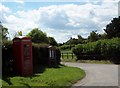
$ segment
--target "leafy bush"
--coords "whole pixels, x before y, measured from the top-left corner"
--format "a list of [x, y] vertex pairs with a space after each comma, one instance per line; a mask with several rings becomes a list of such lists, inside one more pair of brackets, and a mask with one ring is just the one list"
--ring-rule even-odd
[[93, 61], [93, 59], [97, 60], [95, 59], [100, 60], [109, 60], [114, 62], [115, 63], [120, 63], [119, 56], [120, 58], [120, 38], [115, 38], [111, 39], [107, 39], [101, 40], [94, 42], [90, 42], [86, 44], [79, 44], [77, 45], [72, 49], [74, 53], [77, 57], [79, 59], [84, 59], [82, 60], [87, 59], [92, 59]]

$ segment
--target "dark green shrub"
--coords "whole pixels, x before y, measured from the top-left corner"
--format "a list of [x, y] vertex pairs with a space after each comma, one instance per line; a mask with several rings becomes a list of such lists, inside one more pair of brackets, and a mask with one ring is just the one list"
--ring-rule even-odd
[[85, 59], [92, 60], [109, 60], [113, 62], [119, 64], [120, 62], [120, 58], [119, 60], [120, 54], [120, 38], [112, 38], [114, 39], [110, 39], [100, 40], [95, 42], [91, 42], [86, 44], [82, 44], [76, 45], [73, 49], [73, 53], [77, 56], [78, 60], [80, 59], [87, 60]]
[[81, 55], [83, 51], [83, 45], [81, 44], [79, 44], [77, 45], [76, 46], [72, 48], [73, 53], [75, 54], [78, 59], [83, 57]]
[[2, 44], [2, 74], [5, 75], [11, 75], [12, 74], [13, 64], [13, 58], [12, 54], [13, 56], [12, 49], [12, 42], [10, 41], [4, 41]]

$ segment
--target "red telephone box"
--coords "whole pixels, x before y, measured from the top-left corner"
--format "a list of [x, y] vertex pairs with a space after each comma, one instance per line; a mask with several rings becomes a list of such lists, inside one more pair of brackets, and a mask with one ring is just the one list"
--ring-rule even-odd
[[13, 52], [14, 60], [13, 58], [14, 62], [14, 68], [16, 73], [22, 76], [29, 76], [33, 74], [33, 70], [32, 59], [32, 45], [31, 38], [25, 37], [19, 36], [21, 37], [17, 37], [13, 39]]

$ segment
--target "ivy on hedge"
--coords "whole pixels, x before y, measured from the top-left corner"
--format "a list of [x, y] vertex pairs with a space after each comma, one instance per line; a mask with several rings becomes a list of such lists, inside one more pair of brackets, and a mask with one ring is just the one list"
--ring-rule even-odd
[[77, 56], [78, 60], [80, 59], [85, 60], [85, 59], [90, 60], [96, 59], [99, 60], [110, 60], [114, 62], [115, 63], [119, 64], [120, 62], [120, 38], [114, 38], [112, 39], [107, 39], [101, 40], [94, 42], [90, 42], [86, 44], [79, 44], [77, 45], [73, 48], [72, 49], [74, 54]]

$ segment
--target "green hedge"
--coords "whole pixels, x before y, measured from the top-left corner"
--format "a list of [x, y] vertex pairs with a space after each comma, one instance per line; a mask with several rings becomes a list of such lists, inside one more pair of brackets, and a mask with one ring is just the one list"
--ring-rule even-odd
[[76, 45], [63, 45], [59, 47], [61, 51], [62, 50], [69, 50]]
[[48, 53], [48, 47], [47, 49], [48, 45], [45, 45], [33, 44], [32, 48], [33, 46], [32, 51], [33, 49], [33, 66], [42, 65], [40, 64], [44, 65], [42, 64], [48, 64], [48, 59], [49, 55], [48, 57], [49, 53], [48, 55], [49, 51]]
[[13, 66], [13, 58], [12, 54], [13, 56], [12, 49], [12, 42], [10, 41], [4, 41], [2, 44], [2, 74], [5, 75], [13, 74], [10, 72], [12, 72]]
[[[45, 44], [33, 44], [33, 64], [34, 66], [37, 65], [35, 66], [40, 65], [48, 65], [49, 63], [49, 47], [48, 49], [49, 45]], [[56, 60], [57, 62], [55, 63], [60, 64], [60, 56], [61, 58], [60, 50], [58, 48], [54, 47], [55, 49], [54, 50], [56, 53]]]
[[120, 58], [119, 60], [120, 56], [120, 38], [112, 38], [114, 39], [109, 39], [101, 40], [94, 42], [90, 42], [86, 44], [79, 44], [77, 45], [72, 49], [74, 53], [77, 57], [79, 59], [86, 60], [84, 59], [91, 60], [91, 59], [94, 60], [92, 59], [97, 60], [110, 60], [114, 62], [114, 63], [118, 63], [119, 65], [120, 61]]
[[[5, 75], [9, 75], [14, 74], [13, 69], [14, 69], [13, 64], [13, 56], [12, 45], [12, 41], [5, 41], [4, 43], [3, 41], [2, 48], [2, 73]], [[48, 66], [48, 61], [49, 55], [48, 46], [50, 45], [44, 44], [32, 44], [32, 48], [33, 52], [32, 51], [33, 57], [33, 67], [35, 70], [37, 66], [44, 65]], [[59, 64], [60, 64], [60, 55], [61, 57], [60, 50], [57, 48], [55, 48], [56, 54], [56, 63]]]

